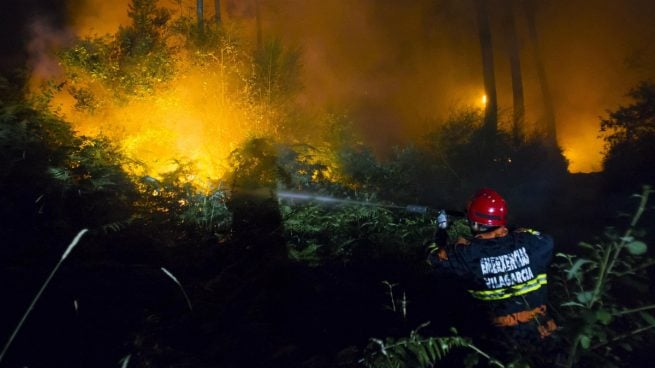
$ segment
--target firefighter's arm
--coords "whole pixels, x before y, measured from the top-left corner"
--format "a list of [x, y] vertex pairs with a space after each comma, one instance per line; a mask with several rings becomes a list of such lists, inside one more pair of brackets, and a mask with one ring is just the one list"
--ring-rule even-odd
[[433, 241], [428, 247], [428, 262], [433, 266], [439, 266], [449, 268], [448, 265], [449, 253], [453, 253], [455, 251], [455, 247], [468, 244], [468, 241], [464, 238], [458, 235], [455, 242], [451, 241], [451, 235], [449, 232], [449, 223], [445, 210], [440, 210], [437, 219], [437, 228], [434, 234]]
[[444, 247], [447, 246], [449, 237], [447, 231], [448, 225], [448, 219], [445, 210], [439, 210], [436, 220], [437, 226], [433, 236], [433, 240], [428, 246], [428, 261], [432, 266], [437, 262], [448, 258]]
[[449, 274], [458, 276], [459, 277], [468, 278], [471, 276], [471, 272], [469, 264], [471, 259], [471, 250], [469, 245], [465, 244], [449, 244], [442, 247], [436, 247], [433, 252], [431, 252], [428, 258], [429, 264], [433, 267], [436, 272]]
[[551, 262], [554, 246], [553, 238], [549, 235], [540, 232], [533, 229], [525, 228], [519, 228], [514, 231], [527, 238], [526, 243], [530, 253], [544, 265], [547, 265]]
[[440, 229], [435, 232], [434, 241], [428, 245], [428, 262], [434, 266], [438, 262], [448, 259], [446, 248], [448, 239], [446, 231]]

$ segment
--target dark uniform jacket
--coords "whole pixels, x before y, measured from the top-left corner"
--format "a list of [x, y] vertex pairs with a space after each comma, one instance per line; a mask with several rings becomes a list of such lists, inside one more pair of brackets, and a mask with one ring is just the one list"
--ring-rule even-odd
[[506, 227], [501, 227], [490, 233], [482, 234], [466, 242], [459, 240], [458, 244], [443, 246], [429, 254], [429, 263], [443, 271], [452, 273], [460, 277], [471, 296], [486, 305], [492, 324], [499, 327], [504, 327], [533, 332], [542, 338], [550, 334], [557, 326], [546, 314], [547, 292], [547, 268], [552, 257], [553, 241], [551, 237], [532, 230], [521, 229], [509, 232]]

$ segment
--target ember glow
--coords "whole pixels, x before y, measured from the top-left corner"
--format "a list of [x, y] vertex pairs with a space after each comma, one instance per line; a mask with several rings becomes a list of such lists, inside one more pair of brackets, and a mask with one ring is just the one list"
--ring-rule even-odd
[[[584, 134], [584, 130], [573, 125], [568, 126], [561, 126], [558, 139], [559, 143], [564, 149], [563, 153], [569, 162], [569, 172], [596, 172], [602, 170], [602, 162], [604, 146], [604, 142], [598, 138], [598, 134], [594, 135], [590, 134]], [[574, 114], [567, 118], [580, 122], [577, 126], [582, 127], [593, 125], [592, 122], [599, 119], [589, 114]]]

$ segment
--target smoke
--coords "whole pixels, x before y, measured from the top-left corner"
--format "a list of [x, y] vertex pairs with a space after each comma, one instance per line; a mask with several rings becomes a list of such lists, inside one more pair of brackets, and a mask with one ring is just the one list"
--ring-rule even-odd
[[58, 63], [55, 55], [56, 51], [68, 44], [74, 39], [74, 35], [69, 29], [63, 29], [52, 24], [48, 18], [35, 18], [29, 26], [30, 36], [30, 40], [27, 45], [27, 55], [28, 53], [27, 65], [32, 74], [31, 83], [37, 85], [43, 81], [51, 79], [59, 75], [60, 71]]
[[573, 161], [573, 169], [585, 171], [600, 169], [601, 152], [603, 148], [603, 142], [598, 136], [600, 117], [607, 117], [607, 111], [616, 109], [619, 105], [629, 103], [624, 95], [640, 81], [651, 78], [655, 75], [655, 48], [651, 41], [655, 35], [655, 27], [652, 20], [655, 15], [655, 3], [651, 1], [632, 0], [622, 1], [596, 1], [592, 4], [582, 0], [553, 2], [541, 9], [543, 40], [547, 67], [551, 72], [552, 85], [558, 117], [558, 140]]
[[[114, 0], [110, 1], [94, 0], [68, 0], [69, 4], [71, 23], [77, 34], [83, 36], [100, 36], [113, 33], [121, 26], [129, 25], [128, 7], [132, 0]], [[196, 0], [159, 0], [157, 6], [166, 8], [175, 14], [191, 17], [196, 17]], [[250, 4], [253, 0], [236, 0], [230, 1], [222, 0], [223, 6], [223, 11], [235, 18], [246, 18], [251, 17], [250, 13], [255, 13]], [[209, 19], [215, 15], [215, 1], [205, 1], [203, 6], [205, 17]]]
[[[259, 0], [263, 38], [281, 38], [287, 46], [300, 48], [302, 53], [304, 91], [299, 99], [305, 107], [317, 110], [336, 109], [349, 111], [368, 141], [382, 153], [387, 152], [392, 145], [419, 138], [455, 109], [465, 106], [477, 106], [483, 93], [479, 45], [472, 0], [416, 0], [412, 1], [380, 0]], [[655, 70], [655, 46], [650, 42], [655, 34], [655, 2], [644, 0], [553, 0], [538, 2], [537, 23], [544, 62], [554, 100], [559, 142], [571, 162], [570, 171], [596, 171], [601, 169], [603, 142], [598, 136], [600, 116], [626, 102], [625, 93], [639, 81], [652, 77]], [[127, 21], [127, 6], [130, 1], [70, 0], [71, 24], [78, 35], [100, 35], [113, 32]], [[543, 115], [543, 106], [536, 73], [533, 48], [529, 41], [524, 15], [516, 11], [526, 98], [526, 125], [533, 132]], [[506, 46], [500, 30], [500, 7], [510, 2], [493, 0], [490, 14], [495, 52], [497, 89], [501, 116], [509, 116], [512, 107], [511, 84]], [[254, 0], [222, 0], [223, 21], [238, 23], [251, 40], [256, 38]], [[33, 66], [45, 75], [52, 72], [52, 63], [38, 56], [58, 42], [55, 33], [41, 25], [34, 27]], [[162, 0], [158, 3], [179, 14], [194, 16], [196, 0]], [[215, 14], [213, 1], [205, 1], [205, 14], [208, 19]]]
[[[464, 105], [476, 105], [483, 92], [479, 46], [472, 1], [450, 0], [421, 0], [405, 2], [379, 0], [339, 1], [296, 0], [261, 0], [265, 34], [282, 37], [305, 48], [305, 78], [309, 104], [316, 106], [334, 105], [347, 106], [358, 120], [371, 142], [384, 148], [395, 142], [417, 137], [432, 127], [430, 121], [442, 119], [450, 111]], [[653, 19], [655, 2], [643, 0], [611, 1], [554, 0], [538, 3], [537, 24], [544, 61], [555, 104], [559, 142], [571, 162], [571, 171], [598, 171], [601, 167], [603, 141], [599, 137], [599, 118], [625, 101], [624, 94], [639, 81], [654, 76], [655, 50], [650, 41], [655, 34]], [[526, 123], [533, 131], [542, 117], [543, 106], [536, 73], [533, 45], [529, 42], [525, 19], [520, 7], [516, 10], [526, 97]], [[510, 2], [490, 1], [498, 96], [501, 114], [507, 116], [512, 109], [510, 71], [505, 42], [500, 31], [500, 7]]]
[[376, 132], [366, 136], [374, 145], [385, 147], [425, 132], [426, 120], [436, 117], [442, 117], [453, 107], [478, 100], [483, 93], [476, 74], [469, 71], [479, 69], [477, 49], [461, 47], [462, 39], [475, 39], [475, 23], [465, 17], [451, 17], [454, 13], [465, 12], [466, 6], [455, 1], [448, 10], [434, 8], [431, 1], [396, 2], [366, 0], [354, 2], [338, 1], [312, 1], [290, 0], [282, 2], [266, 2], [262, 9], [265, 36], [280, 36], [289, 43], [300, 45], [304, 52], [304, 78], [308, 103], [312, 106], [340, 106], [346, 108], [360, 124], [362, 132]]
[[69, 0], [69, 6], [71, 25], [79, 36], [100, 36], [113, 33], [117, 30], [120, 25], [125, 25], [129, 23], [128, 12], [128, 5], [131, 0], [117, 0], [109, 1], [87, 0]]

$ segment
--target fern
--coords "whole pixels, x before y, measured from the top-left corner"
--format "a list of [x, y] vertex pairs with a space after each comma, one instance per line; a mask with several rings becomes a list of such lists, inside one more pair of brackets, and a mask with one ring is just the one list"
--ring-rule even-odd
[[503, 364], [478, 348], [467, 338], [459, 336], [439, 337], [422, 337], [418, 331], [430, 323], [425, 323], [411, 332], [409, 337], [380, 339], [372, 338], [367, 348], [368, 354], [359, 362], [370, 368], [397, 368], [432, 367], [455, 349], [463, 348], [472, 350], [473, 354], [481, 356], [488, 360], [490, 365], [503, 368]]

